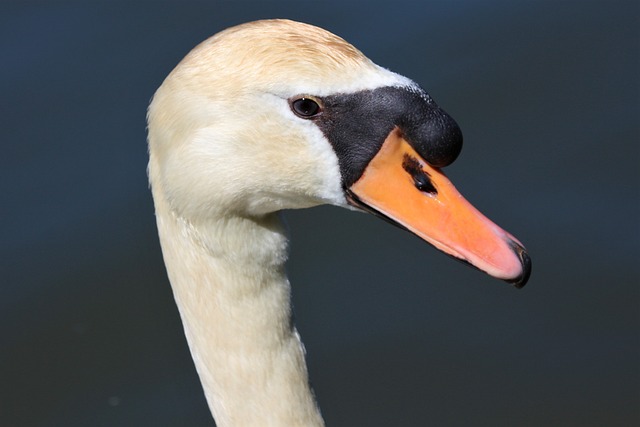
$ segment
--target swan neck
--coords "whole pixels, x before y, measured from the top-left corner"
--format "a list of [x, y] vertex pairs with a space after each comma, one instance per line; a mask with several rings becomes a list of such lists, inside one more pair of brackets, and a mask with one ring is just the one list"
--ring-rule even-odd
[[176, 302], [183, 322], [185, 333], [209, 406], [219, 427], [252, 425], [273, 426], [319, 426], [324, 425], [309, 385], [303, 345], [291, 320], [290, 289], [284, 267], [287, 256], [287, 240], [278, 214], [271, 214], [260, 218], [222, 217], [195, 224], [163, 208], [162, 200], [155, 197], [159, 234], [166, 266]]

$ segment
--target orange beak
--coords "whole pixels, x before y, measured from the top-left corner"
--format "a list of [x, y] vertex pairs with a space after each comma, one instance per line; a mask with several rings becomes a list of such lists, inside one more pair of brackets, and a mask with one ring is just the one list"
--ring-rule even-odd
[[370, 162], [359, 179], [347, 191], [351, 204], [382, 216], [407, 229], [449, 255], [466, 262], [494, 277], [510, 282], [519, 288], [525, 285], [530, 275], [531, 261], [523, 246], [511, 235], [497, 226], [466, 201], [440, 169], [429, 166], [404, 138], [400, 130], [396, 127], [388, 136], [379, 151]]

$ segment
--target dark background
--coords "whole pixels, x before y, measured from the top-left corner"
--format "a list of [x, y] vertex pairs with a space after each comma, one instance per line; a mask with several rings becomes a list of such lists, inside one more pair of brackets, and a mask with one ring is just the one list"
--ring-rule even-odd
[[194, 45], [227, 26], [260, 18], [285, 17], [319, 25], [349, 40], [376, 62], [418, 81], [459, 122], [465, 135], [465, 150], [447, 174], [478, 208], [525, 243], [533, 259], [533, 275], [526, 289], [517, 290], [453, 261], [416, 238], [373, 217], [328, 207], [286, 213], [292, 236], [290, 271], [298, 327], [306, 344], [311, 379], [328, 426], [640, 426], [640, 177], [640, 65], [640, 7], [636, 1], [507, 1], [222, 3], [218, 2], [4, 2], [0, 3], [0, 426], [213, 426], [188, 350], [162, 262], [146, 175], [145, 111], [152, 94], [172, 68]]

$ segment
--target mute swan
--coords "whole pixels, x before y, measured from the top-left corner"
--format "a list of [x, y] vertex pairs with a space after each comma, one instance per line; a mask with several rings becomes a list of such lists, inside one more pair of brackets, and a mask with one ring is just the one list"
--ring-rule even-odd
[[523, 286], [529, 277], [530, 261], [522, 245], [475, 210], [455, 189], [440, 169], [457, 158], [463, 139], [457, 124], [413, 81], [375, 65], [358, 50], [340, 38], [320, 28], [286, 20], [264, 20], [237, 26], [218, 33], [192, 50], [169, 75], [156, 92], [148, 110], [149, 175], [163, 255], [188, 342], [209, 405], [218, 426], [318, 426], [324, 424], [308, 383], [303, 344], [291, 320], [290, 287], [283, 267], [287, 256], [287, 239], [279, 217], [279, 210], [330, 204], [373, 213], [416, 234], [450, 256], [460, 259], [495, 277]]

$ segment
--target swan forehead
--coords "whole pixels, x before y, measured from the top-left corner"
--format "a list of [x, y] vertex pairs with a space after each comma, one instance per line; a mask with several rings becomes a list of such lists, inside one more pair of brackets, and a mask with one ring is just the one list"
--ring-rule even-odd
[[323, 96], [335, 93], [347, 93], [384, 86], [415, 86], [411, 80], [377, 66], [353, 46], [341, 38], [323, 29], [307, 24], [285, 20], [263, 20], [240, 25], [223, 31], [203, 42], [188, 54], [177, 69], [175, 77], [185, 75], [197, 83], [200, 90], [211, 91], [213, 96], [218, 96], [221, 90], [238, 93], [260, 91], [286, 97], [301, 93]]

